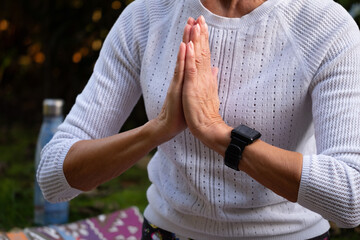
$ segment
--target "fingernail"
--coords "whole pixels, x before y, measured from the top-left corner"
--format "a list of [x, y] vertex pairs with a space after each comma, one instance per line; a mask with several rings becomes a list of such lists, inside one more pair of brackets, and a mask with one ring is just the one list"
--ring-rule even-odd
[[197, 23], [195, 27], [197, 32], [198, 30], [200, 33], [200, 25], [198, 24]]
[[190, 50], [194, 50], [193, 49], [194, 46], [192, 41], [191, 40], [188, 44]]
[[183, 41], [180, 43], [179, 50], [180, 50], [185, 43]]
[[200, 21], [202, 25], [203, 24], [205, 23], [205, 19], [202, 14], [200, 17]]

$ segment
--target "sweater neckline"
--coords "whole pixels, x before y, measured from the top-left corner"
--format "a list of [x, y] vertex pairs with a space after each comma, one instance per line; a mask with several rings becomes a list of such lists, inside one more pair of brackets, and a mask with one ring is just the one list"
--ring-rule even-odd
[[230, 18], [217, 15], [208, 10], [201, 2], [201, 0], [184, 0], [194, 14], [198, 14], [196, 17], [203, 15], [206, 20], [207, 24], [210, 25], [222, 28], [240, 28], [243, 26], [248, 26], [260, 20], [265, 16], [269, 14], [269, 13], [280, 0], [268, 0], [255, 9], [251, 12], [239, 18]]

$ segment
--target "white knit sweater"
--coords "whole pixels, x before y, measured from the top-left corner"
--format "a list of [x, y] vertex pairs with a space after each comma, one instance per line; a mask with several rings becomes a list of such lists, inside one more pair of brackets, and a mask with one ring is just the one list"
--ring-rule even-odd
[[254, 128], [262, 133], [262, 140], [277, 147], [304, 153], [301, 183], [297, 203], [291, 203], [261, 185], [243, 172], [236, 172], [224, 166], [222, 157], [204, 145], [186, 130], [167, 143], [162, 144], [148, 166], [149, 176], [152, 184], [147, 193], [149, 202], [145, 215], [149, 221], [170, 231], [197, 239], [300, 239], [312, 238], [329, 230], [329, 223], [323, 218], [336, 222], [340, 227], [354, 227], [360, 223], [360, 34], [356, 24], [342, 7], [331, 0], [269, 0], [249, 14], [239, 19], [231, 19], [217, 16], [206, 10], [199, 0], [135, 0], [121, 15], [108, 35], [90, 80], [54, 138], [43, 150], [41, 163], [38, 170], [38, 179], [45, 196], [52, 201], [70, 200], [81, 192], [68, 186], [62, 170], [63, 161], [72, 144], [82, 139], [92, 139], [106, 137], [117, 133], [142, 94], [144, 98], [148, 119], [156, 117], [162, 106], [172, 77], [179, 45], [187, 18], [203, 15], [209, 26], [212, 65], [219, 67], [219, 85], [220, 113], [227, 124], [234, 127], [242, 123]]

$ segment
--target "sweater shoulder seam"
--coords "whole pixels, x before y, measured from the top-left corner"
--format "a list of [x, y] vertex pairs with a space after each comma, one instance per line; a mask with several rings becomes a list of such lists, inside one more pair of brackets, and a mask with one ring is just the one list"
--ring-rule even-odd
[[305, 62], [305, 61], [304, 57], [300, 57], [303, 55], [301, 52], [297, 42], [291, 33], [288, 26], [287, 25], [284, 20], [279, 14], [279, 12], [278, 10], [275, 14], [279, 21], [281, 26], [284, 31], [286, 35], [286, 36], [290, 42], [293, 50], [295, 54], [296, 58], [299, 62], [300, 63], [300, 67], [306, 79], [308, 85], [309, 84], [310, 84], [312, 78], [310, 74], [310, 69], [308, 69], [307, 65]]

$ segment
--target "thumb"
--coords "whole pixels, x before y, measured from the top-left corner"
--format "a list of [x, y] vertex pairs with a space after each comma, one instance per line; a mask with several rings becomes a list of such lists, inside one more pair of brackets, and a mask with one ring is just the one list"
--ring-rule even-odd
[[212, 67], [211, 71], [212, 69], [212, 73], [213, 77], [217, 78], [218, 73], [219, 69], [216, 67]]
[[212, 73], [213, 81], [215, 81], [217, 87], [218, 85], [218, 76], [219, 68], [217, 67], [212, 67], [211, 69]]
[[177, 60], [174, 72], [174, 76], [173, 81], [181, 85], [183, 80], [185, 67], [185, 62], [186, 46], [184, 42], [181, 42], [180, 46], [179, 47], [179, 51], [177, 56]]

